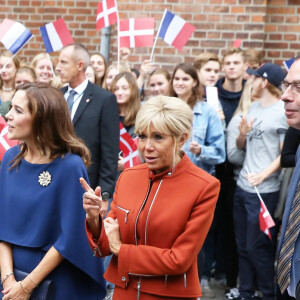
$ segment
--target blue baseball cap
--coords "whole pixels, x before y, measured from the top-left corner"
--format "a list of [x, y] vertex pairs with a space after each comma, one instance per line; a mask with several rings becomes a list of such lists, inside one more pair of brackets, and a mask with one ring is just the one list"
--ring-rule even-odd
[[271, 84], [278, 88], [279, 88], [282, 82], [286, 76], [285, 72], [279, 65], [271, 63], [264, 63], [260, 68], [256, 69], [252, 69], [248, 68], [246, 71], [248, 74], [253, 75], [257, 77], [261, 77], [268, 80]]

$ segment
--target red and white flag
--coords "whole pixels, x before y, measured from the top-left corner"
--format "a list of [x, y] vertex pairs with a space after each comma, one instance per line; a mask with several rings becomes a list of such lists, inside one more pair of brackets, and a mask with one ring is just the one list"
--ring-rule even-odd
[[154, 30], [154, 25], [155, 23], [154, 18], [143, 18], [135, 19], [131, 18], [126, 20], [120, 20], [119, 27], [119, 31], [120, 47], [134, 48], [141, 47], [148, 47], [153, 45]]
[[275, 224], [265, 204], [262, 200], [260, 200], [260, 204], [261, 206], [259, 216], [259, 222], [261, 231], [262, 231], [267, 235], [268, 235], [270, 239], [272, 239], [271, 236], [270, 231], [269, 229], [274, 226], [275, 226]]
[[5, 120], [1, 115], [0, 118], [0, 161], [2, 161], [4, 154], [8, 149], [18, 144], [20, 142], [16, 140], [9, 140], [7, 137], [8, 130], [8, 126]]
[[118, 12], [117, 5], [115, 1], [116, 0], [102, 0], [104, 1], [98, 3], [97, 10], [96, 30], [100, 30], [101, 28], [109, 26], [118, 22]]
[[120, 146], [119, 144], [120, 149], [123, 153], [124, 165], [124, 169], [131, 167], [132, 167], [141, 163], [139, 153], [137, 149], [137, 144], [136, 140], [132, 139], [132, 138], [121, 123], [120, 124]]

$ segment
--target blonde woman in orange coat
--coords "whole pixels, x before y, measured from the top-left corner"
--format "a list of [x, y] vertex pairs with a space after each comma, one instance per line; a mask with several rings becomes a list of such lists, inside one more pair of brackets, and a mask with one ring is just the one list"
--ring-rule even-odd
[[123, 171], [119, 178], [110, 211], [106, 219], [102, 219], [99, 213], [102, 201], [100, 186], [93, 190], [81, 179], [81, 183], [86, 191], [83, 196], [83, 206], [86, 211], [86, 231], [90, 245], [96, 255], [101, 257], [113, 253], [111, 262], [105, 274], [106, 279], [115, 284], [113, 300], [136, 299], [144, 300], [171, 299], [196, 299], [202, 295], [197, 272], [197, 256], [202, 246], [211, 224], [220, 187], [219, 181], [201, 169], [195, 166], [180, 149], [189, 137], [192, 125], [193, 114], [188, 105], [180, 99], [164, 96], [158, 96], [149, 100], [143, 105], [136, 118], [136, 132], [139, 138], [138, 147], [146, 163]]

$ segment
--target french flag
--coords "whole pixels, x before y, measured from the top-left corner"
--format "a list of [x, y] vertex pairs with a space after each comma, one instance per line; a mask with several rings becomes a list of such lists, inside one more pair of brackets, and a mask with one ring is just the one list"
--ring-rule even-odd
[[185, 45], [195, 30], [196, 28], [177, 15], [175, 15], [166, 9], [162, 20], [160, 29], [158, 34], [167, 44], [172, 45], [180, 51]]
[[71, 34], [68, 29], [62, 17], [59, 19], [51, 23], [49, 23], [44, 26], [40, 27], [40, 30], [44, 43], [47, 53], [58, 51], [63, 48], [63, 47], [73, 43], [74, 41]]
[[7, 19], [4, 19], [0, 25], [0, 41], [4, 46], [7, 50], [9, 50], [12, 54], [16, 54], [31, 38], [33, 35], [24, 25], [18, 22], [16, 22], [6, 18]]

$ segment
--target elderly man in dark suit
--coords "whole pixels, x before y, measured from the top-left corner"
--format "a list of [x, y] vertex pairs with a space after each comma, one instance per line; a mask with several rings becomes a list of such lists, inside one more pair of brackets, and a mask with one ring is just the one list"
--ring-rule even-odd
[[[298, 147], [296, 158], [296, 166], [291, 179], [282, 223], [282, 227], [278, 252], [278, 267], [277, 274], [278, 282], [281, 292], [284, 293], [286, 289], [290, 296], [300, 299], [300, 238], [299, 234], [300, 226], [300, 147]], [[297, 57], [290, 69], [282, 85], [283, 87], [284, 93], [281, 98], [285, 103], [285, 111], [287, 119], [287, 123], [294, 128], [300, 129], [300, 57]]]
[[69, 107], [71, 116], [76, 135], [84, 141], [91, 152], [92, 158], [92, 164], [88, 169], [89, 180], [92, 188], [101, 187], [102, 199], [106, 204], [100, 214], [105, 215], [108, 207], [108, 200], [113, 193], [115, 185], [118, 159], [119, 143], [119, 127], [118, 108], [115, 96], [111, 93], [94, 84], [90, 83], [85, 76], [86, 69], [89, 64], [89, 54], [87, 49], [81, 44], [71, 44], [62, 49], [59, 56], [59, 61], [56, 68], [63, 83], [69, 84], [62, 89]]

